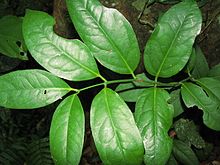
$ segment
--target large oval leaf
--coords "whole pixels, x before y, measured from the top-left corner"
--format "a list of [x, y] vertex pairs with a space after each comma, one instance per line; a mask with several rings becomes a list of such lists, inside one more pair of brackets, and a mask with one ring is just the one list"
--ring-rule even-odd
[[37, 70], [25, 70], [12, 72], [4, 75], [0, 77], [0, 106], [9, 108], [22, 109], [29, 109], [42, 107], [52, 103], [61, 98], [72, 89], [62, 80], [55, 76], [45, 71], [35, 69]]
[[131, 26], [124, 16], [115, 9], [110, 9], [103, 6], [101, 4], [98, 0], [66, 0], [68, 9], [73, 22], [80, 36], [89, 48], [100, 63], [106, 67], [118, 73], [125, 74], [132, 74], [135, 69], [139, 63], [140, 55], [139, 49], [136, 37]]
[[151, 74], [157, 77], [169, 77], [174, 75], [180, 71], [184, 67], [188, 60], [190, 56], [195, 38], [199, 33], [201, 28], [202, 21], [201, 14], [199, 9], [194, 1], [184, 1], [174, 6], [165, 13], [159, 21], [157, 25], [146, 46], [144, 56], [144, 61], [146, 70]]
[[78, 81], [91, 79], [96, 77], [100, 77], [96, 63], [88, 48], [79, 40], [70, 40], [62, 38], [55, 34], [53, 30], [54, 20], [51, 16], [43, 12], [30, 10], [28, 9], [24, 19], [23, 26], [23, 33], [25, 41], [30, 52], [37, 62], [45, 68], [54, 74], [62, 78], [69, 80]]
[[168, 160], [172, 150], [172, 139], [168, 135], [168, 131], [172, 124], [173, 115], [174, 111], [172, 106], [166, 102], [171, 98], [165, 90], [157, 88], [147, 88], [143, 93], [138, 99], [137, 104], [136, 102], [135, 119], [138, 127], [141, 133], [142, 138], [144, 142], [145, 152], [144, 160], [145, 164], [152, 165], [164, 165]]
[[75, 95], [71, 95], [61, 102], [59, 106], [57, 108], [53, 116], [53, 117], [50, 130], [50, 145], [51, 153], [56, 164], [57, 165], [78, 165], [80, 161], [81, 157], [84, 139], [85, 125], [84, 113], [79, 98]]
[[220, 131], [220, 121], [219, 123], [220, 115], [220, 108], [219, 103], [218, 103], [214, 100], [213, 100], [208, 96], [206, 94], [201, 87], [191, 83], [185, 83], [182, 85], [181, 92], [181, 93], [183, 100], [187, 107], [191, 107], [196, 106], [200, 109], [203, 110], [203, 118], [204, 124], [208, 126], [209, 128]]
[[107, 88], [105, 88], [95, 97], [92, 103], [91, 112], [91, 126], [92, 132], [97, 149], [100, 156], [104, 164], [109, 165], [120, 165], [124, 164], [129, 165], [138, 165], [142, 163], [144, 152], [142, 140], [139, 132], [134, 120], [132, 113], [124, 102], [118, 95], [118, 94], [111, 90]]

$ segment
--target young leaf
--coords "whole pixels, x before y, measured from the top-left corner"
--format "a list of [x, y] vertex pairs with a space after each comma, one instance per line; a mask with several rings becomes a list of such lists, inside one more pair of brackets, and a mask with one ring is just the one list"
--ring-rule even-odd
[[130, 165], [137, 165], [141, 164], [143, 160], [144, 150], [142, 140], [139, 132], [134, 120], [132, 113], [124, 102], [119, 96], [119, 95], [110, 89], [105, 88], [95, 97], [92, 103], [91, 112], [91, 128], [95, 143], [99, 154], [104, 164], [109, 164], [119, 165], [123, 164]]
[[109, 69], [115, 72], [122, 74], [133, 74], [133, 72], [136, 68], [139, 62], [140, 56], [139, 48], [135, 34], [130, 24], [121, 13], [120, 13], [115, 9], [110, 9], [105, 7], [97, 0], [66, 0], [69, 13], [76, 29], [80, 36], [100, 63]]
[[124, 101], [129, 102], [136, 102], [137, 101], [139, 96], [143, 93], [145, 89], [133, 89], [125, 91], [119, 93], [120, 97], [123, 98]]
[[179, 140], [174, 140], [173, 151], [173, 153], [176, 159], [184, 165], [199, 165], [199, 162], [195, 154], [191, 148], [186, 144], [183, 142]]
[[22, 109], [30, 109], [42, 107], [52, 103], [61, 98], [72, 89], [62, 80], [55, 76], [45, 71], [36, 69], [34, 70], [25, 70], [12, 72], [4, 75], [0, 77], [0, 106], [9, 108]]
[[198, 78], [207, 76], [207, 75], [209, 71], [209, 67], [205, 57], [201, 49], [200, 49], [197, 45], [195, 49], [196, 59], [195, 64], [191, 74], [194, 78]]
[[213, 100], [215, 100], [220, 106], [220, 80], [218, 80], [214, 78], [210, 77], [203, 77], [205, 78], [201, 78], [197, 80], [196, 79], [197, 84], [199, 84], [207, 93], [209, 97]]
[[167, 102], [170, 96], [165, 90], [157, 88], [147, 88], [139, 98], [136, 104], [135, 117], [136, 122], [139, 129], [141, 133], [142, 138], [144, 142], [145, 152], [144, 160], [145, 164], [152, 165], [164, 165], [169, 158], [172, 148], [172, 140], [168, 135], [168, 131], [172, 125], [173, 113], [173, 107], [169, 104]]
[[219, 121], [220, 117], [220, 108], [219, 103], [218, 103], [210, 98], [211, 97], [208, 97], [201, 87], [191, 83], [184, 83], [181, 88], [181, 93], [183, 100], [187, 107], [191, 107], [196, 106], [200, 109], [203, 110], [203, 121], [205, 125], [212, 129], [219, 131], [220, 129], [220, 125]]
[[209, 71], [207, 76], [210, 77], [214, 78], [220, 81], [220, 64], [217, 64], [219, 65], [215, 65], [213, 68], [209, 69], [211, 70]]
[[84, 139], [85, 125], [84, 113], [79, 98], [75, 94], [68, 97], [60, 103], [60, 104], [57, 108], [53, 116], [53, 117], [50, 130], [50, 145], [51, 153], [56, 164], [59, 165], [65, 165], [69, 164], [74, 165], [78, 165], [80, 161], [81, 157]]
[[81, 41], [77, 40], [69, 40], [61, 37], [54, 33], [53, 28], [54, 23], [54, 19], [46, 13], [38, 11], [29, 10], [28, 9], [24, 19], [23, 26], [23, 33], [25, 41], [30, 52], [37, 62], [45, 68], [54, 74], [60, 77], [68, 80], [79, 81], [91, 79], [96, 77], [100, 77], [98, 69], [95, 61], [92, 55], [89, 50]]
[[10, 15], [6, 16], [4, 16], [4, 17], [0, 19], [0, 53], [1, 53], [9, 57], [16, 58], [23, 60], [27, 60], [25, 46], [22, 34], [22, 18]]
[[160, 20], [157, 25], [153, 33], [148, 41], [145, 49], [144, 58], [145, 67], [148, 72], [152, 75], [159, 77], [164, 77], [166, 78], [174, 75], [180, 71], [184, 67], [188, 60], [190, 56], [195, 38], [199, 33], [201, 29], [202, 20], [200, 10], [197, 6], [196, 2], [190, 1], [182, 2], [174, 6], [165, 13]]

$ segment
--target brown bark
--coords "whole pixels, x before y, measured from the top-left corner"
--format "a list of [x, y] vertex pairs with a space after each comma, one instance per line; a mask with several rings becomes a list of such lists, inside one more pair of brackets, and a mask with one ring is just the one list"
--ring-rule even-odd
[[68, 14], [67, 8], [66, 5], [65, 0], [54, 0], [53, 9], [53, 15], [55, 19], [56, 22], [54, 28], [55, 32], [59, 35], [66, 38], [74, 38], [74, 37], [76, 34], [74, 27]]

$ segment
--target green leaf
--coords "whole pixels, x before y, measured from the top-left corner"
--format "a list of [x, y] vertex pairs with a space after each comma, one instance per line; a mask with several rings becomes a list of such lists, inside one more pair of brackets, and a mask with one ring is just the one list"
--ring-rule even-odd
[[130, 90], [124, 91], [119, 93], [120, 96], [124, 101], [129, 102], [136, 102], [137, 101], [139, 96], [146, 90], [144, 89], [132, 89]]
[[220, 80], [214, 79], [216, 78], [208, 77], [203, 77], [205, 78], [201, 78], [197, 80], [196, 79], [197, 84], [199, 84], [207, 93], [209, 97], [213, 100], [215, 100], [220, 106]]
[[61, 98], [72, 89], [62, 80], [55, 76], [45, 71], [36, 69], [34, 70], [24, 70], [12, 72], [4, 75], [0, 77], [0, 106], [9, 108], [22, 109], [30, 109], [42, 107], [52, 103]]
[[207, 76], [210, 77], [214, 78], [220, 81], [220, 64], [217, 64], [219, 65], [215, 65], [213, 68], [209, 69], [211, 70], [209, 71]]
[[74, 165], [78, 165], [80, 161], [82, 153], [84, 138], [85, 127], [85, 123], [84, 112], [82, 106], [78, 97], [75, 94], [68, 97], [60, 103], [60, 104], [57, 108], [53, 116], [53, 117], [50, 130], [50, 145], [51, 153], [56, 164], [57, 165], [65, 165], [69, 164]]
[[209, 71], [209, 67], [205, 57], [201, 49], [200, 49], [197, 45], [195, 49], [196, 59], [195, 64], [191, 74], [194, 78], [198, 78], [207, 76], [207, 75]]
[[22, 34], [22, 18], [10, 15], [6, 16], [4, 16], [4, 17], [0, 19], [0, 53], [1, 53], [9, 57], [16, 58], [23, 60], [27, 60], [25, 45]]
[[173, 105], [174, 109], [174, 117], [176, 117], [182, 113], [184, 112], [184, 111], [181, 100], [180, 94], [180, 90], [178, 89], [179, 90], [175, 90], [170, 93], [170, 96], [169, 103]]
[[130, 24], [122, 14], [115, 9], [106, 8], [97, 0], [66, 0], [69, 13], [76, 29], [82, 39], [86, 44], [89, 48], [98, 61], [104, 66], [113, 71], [122, 74], [133, 74], [133, 72], [136, 68], [139, 62], [140, 58], [140, 53], [137, 40], [134, 32]]
[[121, 83], [123, 84], [119, 84], [116, 88], [115, 91], [117, 92], [121, 92], [127, 90], [135, 88], [135, 85], [132, 83]]
[[174, 128], [177, 135], [178, 139], [184, 142], [189, 144], [189, 146], [194, 145], [195, 147], [200, 149], [205, 147], [205, 142], [201, 136], [200, 136], [198, 131], [199, 131], [193, 121], [190, 121], [186, 119], [180, 119], [174, 123]]
[[186, 72], [188, 73], [192, 72], [191, 71], [195, 66], [197, 55], [196, 57], [196, 52], [195, 48], [193, 48], [191, 53], [190, 58], [187, 64], [186, 68]]
[[150, 9], [146, 7], [145, 6], [146, 2], [148, 5], [153, 3], [156, 1], [154, 0], [137, 0], [133, 2], [132, 1], [132, 6], [138, 10], [138, 11], [142, 12], [144, 9], [144, 12], [142, 13], [146, 14], [150, 13]]
[[205, 125], [212, 129], [219, 131], [220, 129], [220, 125], [219, 121], [220, 117], [220, 108], [219, 103], [218, 103], [210, 98], [211, 97], [208, 97], [201, 87], [191, 83], [184, 83], [181, 88], [181, 93], [183, 100], [187, 107], [191, 107], [196, 106], [200, 109], [203, 110], [203, 121]]
[[201, 29], [202, 19], [200, 11], [195, 2], [181, 2], [170, 9], [164, 14], [158, 23], [153, 33], [147, 43], [144, 54], [144, 62], [146, 70], [152, 75], [159, 77], [163, 77], [165, 78], [170, 77], [178, 73], [186, 64], [190, 56], [195, 38], [199, 33]]
[[144, 150], [142, 140], [140, 134], [136, 125], [132, 114], [128, 107], [124, 102], [119, 96], [119, 95], [110, 89], [104, 88], [94, 99], [92, 103], [91, 110], [91, 128], [95, 143], [100, 157], [104, 164], [109, 165], [120, 165], [124, 164], [129, 165], [137, 165], [141, 164], [143, 160]]
[[139, 98], [136, 104], [135, 117], [136, 122], [141, 134], [144, 144], [145, 150], [145, 154], [144, 158], [145, 164], [152, 165], [164, 165], [168, 160], [171, 153], [172, 147], [172, 139], [168, 136], [168, 132], [172, 124], [173, 114], [173, 107], [169, 104], [167, 102], [170, 97], [168, 93], [165, 90], [157, 88], [147, 88], [144, 92]]
[[174, 140], [173, 151], [173, 153], [176, 159], [184, 165], [199, 165], [199, 162], [195, 154], [191, 148], [186, 144], [183, 142], [179, 140]]
[[178, 165], [178, 163], [173, 154], [171, 154], [169, 159], [167, 163], [165, 164], [168, 165]]
[[53, 28], [54, 23], [54, 19], [46, 13], [38, 11], [27, 10], [24, 20], [23, 27], [23, 32], [25, 41], [30, 52], [37, 62], [45, 68], [54, 74], [62, 78], [69, 80], [78, 81], [91, 79], [96, 77], [100, 77], [97, 66], [95, 60], [89, 50], [81, 41], [77, 40], [69, 40], [61, 37], [54, 33]]

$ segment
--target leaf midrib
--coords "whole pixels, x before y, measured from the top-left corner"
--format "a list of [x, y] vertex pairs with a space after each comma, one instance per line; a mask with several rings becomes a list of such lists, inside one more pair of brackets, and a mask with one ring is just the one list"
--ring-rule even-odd
[[[207, 106], [203, 105], [201, 101], [189, 90], [185, 84], [183, 84], [184, 87], [187, 91], [194, 99], [198, 101], [199, 105], [200, 105], [202, 110], [206, 112], [207, 112], [205, 107]], [[194, 105], [198, 106], [195, 102]]]
[[[67, 53], [66, 54], [65, 50], [61, 49], [60, 46], [61, 45], [56, 45], [53, 40], [49, 39], [47, 33], [46, 35], [44, 30], [45, 30], [43, 27], [43, 34], [47, 40], [48, 42], [49, 43], [57, 48], [60, 52], [61, 53], [63, 54], [73, 61], [74, 63], [88, 71], [97, 77], [101, 76], [100, 75], [89, 68], [81, 63], [76, 59]], [[60, 37], [54, 33], [54, 31], [50, 29], [50, 31], [52, 34], [52, 35], [57, 37], [63, 41], [66, 41], [61, 37]], [[40, 45], [41, 44], [45, 44], [45, 42], [40, 42], [42, 43], [38, 43], [37, 46], [34, 46], [36, 47]], [[74, 44], [75, 44], [74, 41], [73, 39], [71, 43]], [[49, 28], [51, 27], [47, 26], [45, 27]], [[76, 45], [78, 45], [77, 43]], [[36, 48], [32, 48], [34, 49]], [[90, 53], [89, 51], [88, 53]]]
[[107, 94], [107, 89], [104, 89], [105, 101], [107, 108], [107, 113], [109, 117], [111, 124], [112, 125], [116, 140], [118, 144], [121, 151], [122, 151], [123, 158], [124, 160], [124, 154], [125, 156], [124, 151], [124, 150], [122, 146], [118, 137], [118, 134], [117, 129], [114, 124], [114, 121], [112, 119], [111, 111], [109, 106]]
[[[106, 37], [112, 46], [116, 51], [119, 56], [122, 60], [126, 66], [128, 70], [130, 73], [131, 74], [133, 74], [133, 72], [131, 68], [128, 64], [126, 60], [124, 59], [123, 54], [116, 44], [115, 44], [109, 36], [99, 24], [97, 20], [95, 18], [90, 10], [91, 9], [85, 8], [85, 10], [91, 17], [96, 24], [104, 35], [105, 37], [106, 35]], [[102, 8], [102, 12], [104, 8], [105, 9], [109, 10], [103, 6], [101, 6]], [[86, 7], [88, 7], [87, 3], [89, 2], [84, 2], [86, 3]], [[101, 19], [103, 11], [102, 13], [101, 11], [101, 14], [100, 19]]]
[[40, 90], [44, 91], [42, 90], [55, 91], [70, 91], [73, 89], [71, 88], [44, 88], [40, 87], [42, 88], [36, 88], [22, 89], [9, 89], [11, 90], [6, 89], [0, 90], [0, 94], [2, 92], [7, 92], [8, 94], [8, 91], [34, 91], [32, 90], [39, 91], [37, 90], [42, 91]]
[[185, 15], [183, 22], [182, 20], [181, 24], [178, 29], [176, 33], [175, 34], [174, 38], [171, 43], [170, 47], [168, 49], [162, 62], [159, 68], [157, 73], [156, 74], [156, 80], [158, 78], [164, 65], [165, 61], [166, 61], [170, 51], [171, 51], [171, 49], [173, 46], [178, 36], [178, 34], [179, 34], [181, 29], [184, 24], [186, 17]]

